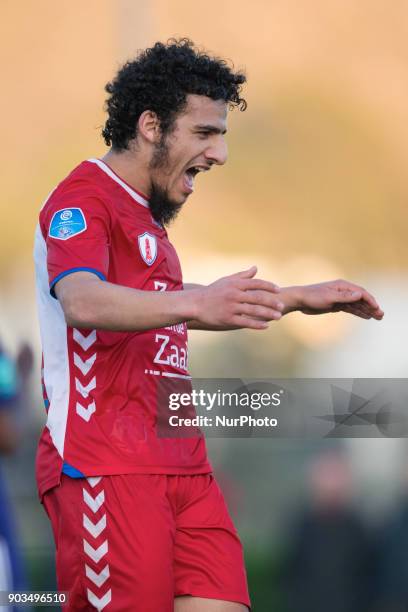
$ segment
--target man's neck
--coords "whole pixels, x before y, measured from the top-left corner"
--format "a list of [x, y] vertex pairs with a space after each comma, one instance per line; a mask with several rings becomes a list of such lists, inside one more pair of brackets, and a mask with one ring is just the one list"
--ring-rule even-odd
[[148, 169], [148, 164], [143, 161], [135, 152], [130, 151], [116, 152], [111, 149], [101, 159], [122, 179], [137, 191], [149, 198], [150, 192], [150, 179]]

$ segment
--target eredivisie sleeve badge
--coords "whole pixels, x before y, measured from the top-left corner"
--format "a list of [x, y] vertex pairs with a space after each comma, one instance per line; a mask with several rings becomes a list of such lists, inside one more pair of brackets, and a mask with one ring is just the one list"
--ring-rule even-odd
[[59, 240], [66, 240], [74, 236], [83, 232], [87, 229], [87, 225], [83, 211], [79, 208], [67, 208], [56, 211], [52, 218], [49, 229], [49, 236]]
[[138, 236], [138, 242], [140, 253], [143, 259], [147, 265], [151, 266], [155, 262], [157, 255], [157, 240], [155, 236], [147, 232], [146, 232]]

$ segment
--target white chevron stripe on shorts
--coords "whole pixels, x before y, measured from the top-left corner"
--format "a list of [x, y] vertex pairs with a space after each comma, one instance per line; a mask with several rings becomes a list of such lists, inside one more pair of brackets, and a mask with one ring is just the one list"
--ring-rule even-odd
[[[93, 568], [85, 562], [85, 574], [87, 578], [96, 588], [100, 589], [105, 585], [106, 590], [99, 598], [91, 588], [87, 588], [87, 598], [90, 603], [96, 610], [101, 611], [111, 602], [112, 596], [112, 592], [109, 583], [105, 584], [110, 578], [110, 568], [105, 557], [108, 553], [109, 547], [107, 537], [98, 547], [94, 547], [88, 540], [92, 538], [96, 540], [105, 530], [107, 526], [107, 516], [106, 512], [97, 520], [91, 520], [85, 512], [83, 514], [83, 528], [85, 531], [85, 536], [83, 542], [84, 553], [92, 560], [95, 565], [101, 564], [98, 568]], [[101, 509], [104, 510], [105, 494], [103, 488], [95, 497], [83, 486], [83, 500], [87, 507], [94, 513]], [[92, 489], [102, 481], [102, 477], [87, 477], [87, 483]]]
[[83, 542], [84, 548], [84, 552], [96, 563], [98, 563], [102, 557], [106, 555], [108, 551], [108, 543], [106, 539], [97, 549], [93, 548], [84, 538]]
[[104, 609], [107, 604], [110, 603], [111, 599], [111, 589], [108, 590], [103, 596], [99, 598], [89, 589], [87, 589], [87, 594], [89, 602], [95, 607], [98, 611], [99, 612]]
[[109, 566], [108, 564], [100, 571], [99, 575], [87, 565], [85, 565], [86, 575], [97, 587], [101, 587], [104, 583], [110, 576]]
[[106, 514], [104, 514], [100, 520], [95, 524], [88, 518], [86, 514], [83, 514], [83, 525], [86, 530], [96, 539], [106, 527]]
[[86, 489], [83, 489], [83, 497], [84, 501], [88, 506], [94, 513], [97, 512], [104, 502], [105, 501], [104, 490], [100, 491], [100, 492], [94, 499]]
[[103, 478], [100, 476], [96, 477], [89, 477], [88, 476], [87, 481], [93, 489], [101, 480]]

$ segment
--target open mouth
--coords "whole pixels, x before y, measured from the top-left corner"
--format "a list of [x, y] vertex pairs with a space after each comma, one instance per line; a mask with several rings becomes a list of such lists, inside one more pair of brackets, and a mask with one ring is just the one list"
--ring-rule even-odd
[[200, 172], [204, 172], [209, 170], [210, 168], [209, 166], [199, 165], [195, 165], [190, 167], [185, 171], [184, 176], [184, 185], [188, 193], [192, 193], [194, 189], [194, 180], [196, 175]]

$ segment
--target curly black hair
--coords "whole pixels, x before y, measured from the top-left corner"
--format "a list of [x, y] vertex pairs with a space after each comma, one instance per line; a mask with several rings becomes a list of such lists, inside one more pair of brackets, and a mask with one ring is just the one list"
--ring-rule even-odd
[[225, 60], [210, 56], [206, 53], [197, 49], [192, 41], [186, 38], [171, 39], [165, 44], [158, 42], [151, 47], [141, 52], [135, 59], [124, 64], [114, 79], [106, 85], [105, 90], [110, 96], [106, 101], [106, 109], [108, 116], [102, 135], [107, 145], [118, 151], [128, 149], [129, 141], [136, 137], [138, 117], [146, 110], [154, 111], [159, 118], [161, 131], [163, 135], [169, 132], [176, 117], [185, 107], [188, 94], [204, 95], [214, 100], [224, 100], [231, 107], [237, 106], [242, 110], [246, 109], [246, 101], [240, 97], [241, 87], [246, 80], [244, 73], [240, 71], [234, 73]]

